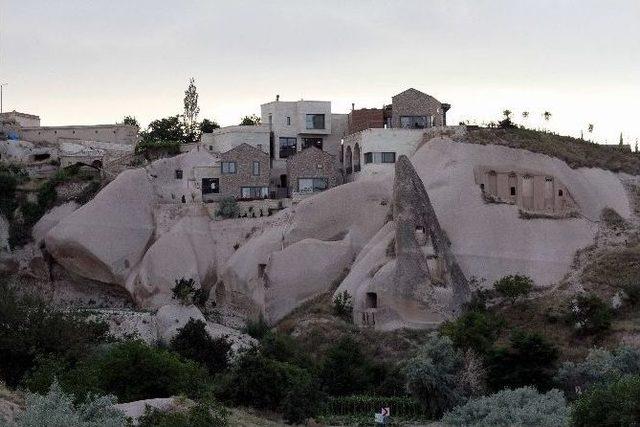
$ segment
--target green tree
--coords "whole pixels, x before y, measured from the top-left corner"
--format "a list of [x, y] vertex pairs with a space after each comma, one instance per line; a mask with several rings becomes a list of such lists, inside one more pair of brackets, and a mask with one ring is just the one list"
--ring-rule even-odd
[[138, 420], [138, 427], [224, 427], [228, 425], [229, 411], [217, 402], [212, 400], [207, 399], [197, 403], [184, 412], [177, 411], [171, 412], [163, 412], [157, 409], [147, 406], [144, 413]]
[[197, 89], [195, 85], [195, 78], [190, 78], [188, 87], [185, 93], [183, 102], [184, 104], [184, 111], [183, 118], [184, 124], [185, 142], [190, 142], [197, 141], [199, 137], [199, 130], [200, 126], [197, 119], [201, 108], [198, 105], [198, 96]]
[[456, 347], [466, 349], [471, 349], [481, 355], [489, 353], [493, 348], [494, 344], [505, 324], [504, 319], [484, 309], [473, 309], [463, 314], [456, 319], [445, 323], [441, 326], [441, 333], [450, 338]]
[[216, 122], [205, 118], [200, 124], [200, 132], [203, 133], [210, 133], [214, 131], [215, 129], [219, 129], [220, 127]]
[[577, 426], [628, 426], [637, 425], [640, 421], [640, 376], [634, 375], [621, 377], [608, 383], [603, 383], [594, 387], [580, 396], [574, 404], [571, 416], [572, 425]]
[[126, 115], [123, 120], [123, 124], [137, 127], [138, 128], [140, 127], [139, 123], [135, 117], [134, 116]]
[[333, 311], [335, 315], [339, 317], [348, 322], [352, 322], [353, 306], [351, 297], [347, 290], [344, 290], [342, 293], [338, 293], [335, 297], [333, 301]]
[[251, 114], [253, 115], [243, 117], [241, 121], [240, 125], [245, 126], [252, 126], [259, 125], [261, 121], [260, 117], [254, 114]]
[[348, 335], [329, 348], [320, 368], [319, 378], [324, 390], [330, 395], [339, 396], [361, 393], [369, 389], [371, 385], [371, 372], [372, 366], [369, 357], [363, 352], [359, 343]]
[[152, 121], [146, 130], [141, 133], [141, 142], [149, 144], [158, 143], [181, 142], [185, 141], [185, 134], [183, 124], [179, 115], [178, 115]]
[[208, 333], [205, 328], [205, 323], [200, 320], [190, 319], [186, 325], [179, 329], [177, 335], [170, 341], [170, 349], [183, 357], [197, 362], [206, 367], [210, 374], [216, 374], [226, 369], [228, 364], [231, 351], [231, 343], [224, 337], [214, 339]]
[[596, 335], [604, 333], [610, 329], [613, 313], [611, 307], [594, 294], [588, 294], [584, 295], [580, 294], [570, 301], [565, 316], [565, 321], [572, 326], [579, 335]]
[[552, 115], [552, 113], [548, 111], [545, 111], [543, 114], [544, 120], [547, 122], [551, 119]]
[[536, 333], [517, 331], [511, 335], [509, 346], [496, 348], [487, 356], [488, 384], [492, 390], [496, 391], [506, 388], [515, 388], [530, 385], [534, 386], [541, 391], [545, 391], [551, 388], [553, 375], [555, 371], [555, 364], [558, 358], [559, 352], [557, 348], [546, 340], [543, 336]]
[[520, 275], [509, 275], [501, 278], [494, 283], [494, 288], [499, 295], [510, 300], [513, 305], [519, 298], [523, 298], [527, 296], [534, 287], [534, 283], [532, 279], [526, 276]]
[[219, 206], [218, 215], [224, 218], [235, 218], [239, 215], [240, 209], [238, 204], [234, 197], [225, 197], [220, 201]]
[[407, 361], [405, 368], [405, 372], [407, 380], [407, 388], [414, 397], [422, 402], [432, 416], [439, 417], [445, 411], [464, 401], [463, 389], [459, 380], [459, 374], [463, 371], [464, 361], [461, 353], [454, 348], [449, 338], [432, 334], [426, 343], [421, 346], [416, 355]]
[[506, 109], [503, 111], [503, 115], [504, 115], [506, 119], [510, 119], [510, 115], [512, 114], [512, 111], [508, 109]]

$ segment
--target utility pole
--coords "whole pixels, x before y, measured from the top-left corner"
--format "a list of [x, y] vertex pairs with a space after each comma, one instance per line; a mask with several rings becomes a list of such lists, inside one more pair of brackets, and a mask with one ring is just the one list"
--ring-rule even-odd
[[0, 115], [3, 111], [3, 87], [9, 84], [7, 83], [0, 83]]

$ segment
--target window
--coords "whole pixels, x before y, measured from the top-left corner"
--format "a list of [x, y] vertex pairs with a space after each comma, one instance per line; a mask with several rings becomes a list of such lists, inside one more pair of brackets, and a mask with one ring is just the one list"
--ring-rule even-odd
[[286, 125], [290, 126], [291, 124], [291, 117], [287, 116], [286, 119]]
[[314, 137], [312, 138], [302, 138], [302, 149], [305, 149], [310, 147], [313, 146], [321, 150], [322, 150], [323, 144], [323, 138]]
[[206, 194], [219, 193], [219, 179], [217, 178], [202, 178], [201, 182], [202, 194], [204, 195]]
[[212, 145], [210, 145], [208, 146], [209, 150], [210, 151], [214, 150], [213, 149]]
[[560, 189], [558, 191], [558, 196], [561, 197], [563, 196], [563, 191], [564, 190]]
[[183, 171], [179, 169], [175, 170], [175, 179], [183, 179]]
[[325, 115], [323, 114], [307, 114], [306, 117], [306, 128], [309, 129], [325, 129]]
[[285, 158], [290, 156], [296, 153], [297, 141], [296, 137], [279, 137], [279, 147], [280, 145], [279, 156], [281, 158]]
[[236, 172], [236, 162], [234, 161], [225, 161], [221, 162], [221, 170], [222, 174], [235, 174]]
[[515, 196], [516, 194], [516, 187], [512, 186], [511, 188], [510, 186], [510, 194], [511, 196]]
[[262, 151], [263, 151], [263, 144], [257, 144], [257, 148]]
[[373, 292], [367, 292], [366, 295], [366, 307], [369, 309], [373, 309], [377, 308], [378, 303], [377, 300], [377, 294]]
[[253, 161], [253, 166], [252, 171], [254, 176], [256, 176], [260, 175], [260, 162], [258, 161]]
[[364, 154], [364, 161], [366, 165], [372, 163], [376, 164], [385, 163], [395, 163], [395, 152], [368, 152]]
[[400, 116], [400, 124], [402, 128], [420, 129], [428, 127], [428, 122], [426, 116]]
[[325, 178], [298, 178], [298, 191], [304, 193], [310, 193], [322, 191], [326, 190], [328, 187], [328, 180]]
[[269, 191], [268, 187], [241, 187], [241, 199], [250, 199], [267, 198]]

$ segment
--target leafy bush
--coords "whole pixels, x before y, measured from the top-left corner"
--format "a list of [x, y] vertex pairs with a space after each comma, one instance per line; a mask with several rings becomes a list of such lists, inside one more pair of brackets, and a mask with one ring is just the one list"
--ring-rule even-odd
[[413, 397], [422, 402], [432, 416], [440, 416], [443, 412], [464, 401], [463, 393], [458, 376], [463, 369], [464, 364], [462, 355], [453, 346], [449, 338], [432, 334], [419, 350], [415, 356], [407, 361], [405, 369], [407, 380], [407, 388]]
[[517, 331], [511, 335], [509, 346], [495, 349], [487, 356], [488, 384], [492, 390], [497, 391], [504, 388], [516, 388], [531, 385], [542, 391], [550, 389], [554, 372], [554, 368], [559, 352], [556, 347], [539, 334]]
[[[301, 387], [307, 382], [311, 381], [309, 373], [305, 370], [287, 363], [280, 362], [266, 357], [257, 348], [253, 348], [240, 355], [227, 373], [222, 376], [218, 385], [218, 392], [221, 397], [240, 405], [247, 405], [255, 407], [276, 410], [280, 407], [287, 394], [294, 386]], [[305, 395], [311, 399], [313, 395]]]
[[462, 348], [471, 349], [480, 354], [486, 354], [492, 349], [497, 338], [505, 323], [504, 319], [484, 309], [475, 309], [465, 313], [456, 319], [445, 323], [441, 327], [441, 333], [450, 338], [456, 347]]
[[138, 420], [138, 427], [211, 427], [209, 426], [223, 427], [228, 425], [228, 421], [229, 411], [215, 401], [207, 400], [196, 404], [184, 412], [163, 412], [157, 409], [147, 406], [144, 413]]
[[510, 299], [513, 304], [519, 298], [528, 296], [528, 295], [534, 286], [533, 280], [526, 276], [518, 275], [509, 275], [501, 278], [494, 283], [494, 287], [497, 293], [504, 298]]
[[219, 206], [218, 215], [224, 218], [234, 218], [238, 217], [240, 210], [237, 201], [232, 197], [225, 197], [220, 201]]
[[256, 339], [261, 339], [270, 331], [270, 327], [267, 325], [262, 316], [261, 316], [256, 320], [248, 320], [242, 330], [243, 333], [247, 334]]
[[365, 392], [371, 385], [371, 372], [372, 366], [368, 356], [362, 350], [360, 345], [350, 336], [346, 336], [333, 346], [329, 348], [321, 366], [319, 376], [323, 388], [328, 394], [336, 396], [341, 396]]
[[630, 347], [622, 346], [610, 352], [603, 349], [591, 349], [584, 361], [578, 363], [570, 362], [566, 362], [562, 364], [554, 378], [555, 382], [562, 388], [567, 396], [572, 397], [576, 397], [577, 392], [581, 393], [586, 391], [595, 384], [605, 382], [609, 382], [618, 377], [628, 374], [636, 375], [640, 374], [640, 350]]
[[191, 305], [194, 301], [194, 297], [196, 294], [197, 289], [195, 284], [195, 280], [191, 278], [188, 279], [182, 278], [175, 281], [175, 285], [172, 289], [172, 298], [178, 300], [181, 304], [186, 305]]
[[123, 413], [112, 406], [117, 402], [113, 396], [94, 397], [89, 395], [83, 403], [75, 405], [73, 396], [64, 393], [58, 383], [54, 382], [46, 396], [28, 393], [26, 397], [26, 410], [17, 416], [16, 423], [18, 427], [44, 427], [48, 426], [55, 427], [61, 426], [70, 427], [121, 427], [126, 425], [126, 419]]
[[612, 317], [612, 309], [596, 295], [591, 294], [579, 295], [570, 302], [565, 318], [566, 322], [574, 327], [575, 331], [582, 335], [591, 335], [602, 334], [610, 329]]
[[569, 411], [564, 397], [559, 390], [552, 390], [544, 394], [539, 393], [531, 387], [525, 387], [513, 390], [503, 390], [492, 395], [471, 400], [465, 404], [457, 407], [448, 413], [442, 418], [442, 422], [447, 425], [472, 426], [513, 426], [517, 425], [532, 426], [563, 426], [567, 424], [569, 419]]
[[428, 416], [423, 405], [414, 398], [406, 396], [396, 396], [392, 397], [364, 395], [354, 395], [352, 396], [328, 397], [319, 410], [321, 414], [325, 416], [340, 415], [366, 415], [370, 417], [375, 412], [379, 412], [381, 407], [388, 407], [392, 408], [394, 418], [408, 418], [412, 419], [421, 418], [425, 418]]
[[18, 182], [17, 178], [12, 174], [4, 173], [4, 171], [0, 171], [0, 212], [7, 220], [11, 220], [13, 217], [13, 213], [16, 208], [16, 199], [15, 194]]
[[71, 313], [64, 313], [50, 306], [41, 299], [33, 296], [19, 296], [7, 283], [0, 283], [0, 361], [0, 376], [10, 387], [15, 387], [27, 371], [33, 368], [38, 358], [49, 355], [54, 355], [70, 362], [78, 361], [89, 349], [105, 339], [109, 327], [103, 323], [86, 321]]
[[231, 350], [231, 343], [224, 337], [213, 339], [208, 333], [205, 328], [205, 323], [200, 320], [190, 319], [186, 325], [178, 330], [178, 334], [171, 340], [170, 349], [183, 357], [197, 362], [206, 367], [210, 374], [214, 374], [223, 371], [227, 366], [229, 357]]
[[640, 421], [640, 376], [634, 375], [632, 376], [625, 376], [608, 383], [596, 385], [577, 399], [573, 406], [571, 417], [572, 424], [576, 426], [626, 426], [637, 425]]
[[341, 318], [346, 321], [351, 322], [352, 320], [353, 307], [352, 304], [352, 299], [350, 295], [346, 289], [343, 292], [336, 295], [333, 302], [333, 311], [335, 315]]
[[305, 369], [313, 370], [313, 363], [308, 354], [304, 352], [294, 339], [287, 335], [280, 333], [268, 331], [262, 338], [260, 342], [261, 352], [267, 357], [282, 362], [286, 362]]

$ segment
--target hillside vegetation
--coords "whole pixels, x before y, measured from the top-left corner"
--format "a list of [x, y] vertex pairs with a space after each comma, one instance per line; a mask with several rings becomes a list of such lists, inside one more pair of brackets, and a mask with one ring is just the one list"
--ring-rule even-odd
[[535, 130], [514, 127], [512, 128], [469, 128], [465, 142], [484, 145], [493, 144], [522, 149], [555, 157], [565, 161], [571, 168], [588, 167], [593, 167], [636, 175], [640, 174], [640, 155], [616, 146], [602, 145], [579, 139]]

